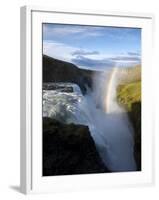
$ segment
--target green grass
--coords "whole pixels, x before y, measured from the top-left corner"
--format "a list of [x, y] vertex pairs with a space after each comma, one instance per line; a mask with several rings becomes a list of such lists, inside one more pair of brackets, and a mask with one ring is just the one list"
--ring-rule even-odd
[[129, 112], [130, 110], [131, 112], [132, 104], [137, 102], [141, 102], [141, 81], [136, 81], [138, 82], [135, 82], [119, 85], [117, 89], [117, 99], [119, 103], [120, 104], [124, 106]]

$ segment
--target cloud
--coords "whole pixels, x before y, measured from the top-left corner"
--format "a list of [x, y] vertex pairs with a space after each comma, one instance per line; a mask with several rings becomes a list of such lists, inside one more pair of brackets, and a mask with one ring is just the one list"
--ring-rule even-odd
[[140, 60], [141, 60], [139, 56], [117, 56], [112, 58], [111, 59], [111, 60], [116, 61], [128, 61], [132, 62], [133, 61], [140, 62]]
[[[43, 25], [43, 52], [48, 55], [52, 57], [66, 61], [72, 62], [81, 68], [83, 66], [92, 68], [95, 67], [105, 67], [114, 65], [115, 66], [121, 66], [137, 64], [141, 62], [140, 47], [141, 32], [141, 30], [136, 28], [126, 28], [112, 27], [92, 26], [60, 24], [47, 24], [47, 23]], [[100, 48], [100, 52], [96, 50]], [[124, 54], [121, 52], [125, 52]]]
[[[44, 41], [43, 44], [43, 54], [45, 54], [54, 58], [60, 59], [66, 61], [71, 62], [75, 64], [79, 67], [94, 68], [102, 68], [109, 67], [113, 66], [115, 62], [111, 60], [107, 59], [104, 59], [105, 56], [101, 54], [97, 51], [90, 51], [82, 49], [83, 50], [64, 44], [65, 43], [60, 43], [53, 41]], [[90, 59], [89, 57], [90, 55]]]
[[60, 24], [46, 23], [44, 24], [43, 25], [43, 35], [44, 39], [48, 40], [57, 38], [68, 37], [80, 38], [99, 37], [103, 36], [108, 38], [114, 41], [117, 41], [122, 40], [126, 38], [129, 38], [129, 40], [135, 39], [134, 34], [138, 34], [140, 33], [140, 29], [136, 28], [124, 28], [116, 27], [102, 26], [98, 26], [78, 25]]
[[115, 64], [115, 62], [109, 59], [91, 59], [84, 56], [77, 56], [77, 57], [72, 59], [72, 62], [76, 63], [79, 66], [84, 66], [90, 68], [102, 69], [108, 67], [113, 67]]
[[72, 36], [80, 38], [89, 37], [96, 37], [101, 36], [105, 33], [102, 32], [103, 28], [103, 27], [84, 26], [80, 25], [73, 25], [55, 24], [44, 24], [43, 27], [43, 39], [47, 40], [54, 39], [56, 36], [57, 38], [64, 37], [68, 37], [68, 36], [72, 37]]
[[104, 54], [102, 59], [101, 56], [98, 59], [96, 55], [96, 59], [91, 57], [91, 58], [86, 55], [79, 55], [72, 59], [72, 61], [73, 63], [81, 67], [83, 67], [95, 69], [102, 69], [102, 70], [107, 68], [108, 67], [115, 67], [113, 66], [125, 67], [123, 66], [127, 67], [138, 64], [141, 62], [140, 58], [136, 57], [126, 56], [113, 56], [113, 57], [106, 55], [108, 56], [104, 56]]
[[44, 41], [43, 44], [43, 54], [45, 54], [54, 58], [60, 59], [65, 61], [69, 61], [69, 63], [72, 59], [72, 52], [74, 52], [78, 50], [77, 48], [61, 43], [60, 43], [53, 41]]
[[80, 49], [81, 50], [77, 50], [72, 53], [73, 56], [78, 55], [76, 56], [83, 55], [96, 55], [100, 53], [97, 51], [87, 51]]
[[128, 55], [133, 56], [141, 56], [141, 54], [137, 52], [128, 52]]
[[123, 54], [112, 55], [108, 54], [104, 54], [100, 52], [96, 51], [92, 51], [87, 49], [82, 49], [70, 46], [63, 43], [61, 43], [53, 41], [44, 41], [43, 44], [43, 53], [54, 58], [60, 59], [66, 61], [74, 63], [76, 65], [81, 68], [97, 69], [102, 70], [107, 68], [108, 67], [120, 66], [124, 67], [125, 66], [130, 66], [141, 63], [141, 57], [134, 53], [130, 53], [130, 52]]
[[58, 34], [63, 35], [75, 34], [79, 33], [77, 34], [84, 32], [85, 30], [85, 29], [78, 27], [74, 28], [73, 26], [66, 25], [68, 26], [66, 27], [62, 25], [58, 26], [56, 25], [52, 26], [54, 25], [44, 25], [43, 30], [45, 35], [46, 34], [55, 34], [60, 35]]

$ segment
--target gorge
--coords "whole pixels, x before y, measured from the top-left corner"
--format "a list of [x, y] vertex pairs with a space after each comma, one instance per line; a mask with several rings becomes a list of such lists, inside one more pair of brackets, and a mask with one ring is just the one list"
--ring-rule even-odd
[[[129, 119], [128, 114], [122, 106], [118, 102], [116, 97], [117, 88], [121, 80], [122, 74], [118, 68], [108, 68], [108, 70], [104, 72], [95, 71], [80, 69], [72, 64], [54, 59], [47, 56], [43, 56], [43, 138], [43, 157], [44, 167], [43, 174], [48, 175], [90, 173], [118, 172], [131, 171], [136, 171], [137, 167], [134, 155], [134, 129]], [[55, 146], [55, 142], [61, 145], [68, 146], [62, 150], [62, 149], [52, 147], [53, 143]], [[71, 159], [68, 165], [64, 163]], [[59, 163], [55, 170], [55, 163]], [[52, 146], [50, 142], [52, 140]], [[64, 145], [64, 140], [66, 144]]]

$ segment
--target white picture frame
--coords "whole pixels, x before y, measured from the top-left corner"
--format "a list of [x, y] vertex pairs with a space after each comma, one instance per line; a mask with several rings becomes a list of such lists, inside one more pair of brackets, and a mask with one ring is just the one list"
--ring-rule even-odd
[[[151, 81], [153, 78], [151, 75], [152, 60], [153, 26], [153, 15], [151, 14], [115, 12], [83, 10], [70, 10], [29, 6], [25, 6], [21, 8], [21, 150], [21, 175], [21, 192], [26, 194], [31, 193], [36, 193], [55, 192], [81, 190], [112, 187], [127, 186], [152, 185], [154, 182], [154, 139], [153, 122], [152, 95], [152, 85]], [[41, 172], [42, 174], [42, 123], [41, 119], [42, 113], [41, 104], [42, 84], [42, 59], [41, 24], [45, 22], [54, 23], [77, 24], [114, 26], [133, 27], [142, 28], [142, 107], [142, 171], [138, 172], [111, 173], [105, 174], [77, 175], [63, 176], [42, 177]]]

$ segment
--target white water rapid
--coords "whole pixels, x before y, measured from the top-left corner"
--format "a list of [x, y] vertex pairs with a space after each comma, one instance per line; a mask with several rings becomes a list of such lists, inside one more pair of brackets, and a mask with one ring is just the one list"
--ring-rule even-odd
[[[71, 123], [88, 125], [92, 136], [95, 142], [98, 151], [103, 161], [110, 170], [114, 172], [129, 171], [136, 171], [136, 165], [133, 154], [133, 130], [129, 121], [126, 112], [118, 104], [116, 100], [116, 88], [118, 84], [119, 74], [118, 67], [100, 74], [94, 77], [94, 86], [93, 92], [87, 92], [87, 94], [83, 96], [81, 92], [79, 87], [75, 84], [69, 83], [59, 83], [60, 87], [55, 90], [43, 90], [43, 116], [51, 117], [60, 121], [64, 123]], [[73, 88], [73, 92], [72, 92], [66, 90], [71, 87]], [[65, 87], [64, 91], [60, 88]]]

